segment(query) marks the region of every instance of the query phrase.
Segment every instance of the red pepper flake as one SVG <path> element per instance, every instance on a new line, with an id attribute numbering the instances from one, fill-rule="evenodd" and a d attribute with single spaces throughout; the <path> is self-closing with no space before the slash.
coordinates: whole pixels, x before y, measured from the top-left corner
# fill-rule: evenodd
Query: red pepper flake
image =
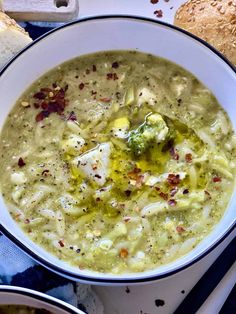
<path id="1" fill-rule="evenodd" d="M 84 83 L 80 83 L 79 85 L 79 89 L 82 90 L 84 89 L 85 85 Z"/>
<path id="2" fill-rule="evenodd" d="M 95 72 L 97 71 L 96 65 L 93 65 L 92 67 L 92 71 Z"/>
<path id="3" fill-rule="evenodd" d="M 178 192 L 178 188 L 176 187 L 175 187 L 171 189 L 170 194 L 171 197 L 175 197 L 173 196 Z"/>
<path id="4" fill-rule="evenodd" d="M 160 1 L 158 0 L 151 0 L 149 1 L 153 4 L 156 4 Z"/>
<path id="5" fill-rule="evenodd" d="M 191 163 L 192 161 L 192 154 L 191 153 L 187 153 L 185 156 L 185 160 L 186 162 Z"/>
<path id="6" fill-rule="evenodd" d="M 104 98 L 100 98 L 100 101 L 107 103 L 111 101 L 111 98 L 106 97 L 108 98 L 106 98 L 105 96 Z"/>
<path id="7" fill-rule="evenodd" d="M 67 119 L 67 120 L 76 121 L 77 121 L 77 119 L 76 115 L 74 111 L 71 111 L 69 114 L 68 118 Z"/>
<path id="8" fill-rule="evenodd" d="M 127 190 L 125 191 L 124 192 L 127 197 L 129 197 L 131 195 L 132 191 L 131 190 Z"/>
<path id="9" fill-rule="evenodd" d="M 41 104 L 41 108 L 44 110 L 48 109 L 48 103 L 45 101 L 44 100 Z"/>
<path id="10" fill-rule="evenodd" d="M 168 194 L 163 192 L 160 192 L 159 195 L 161 197 L 165 200 L 168 200 Z"/>
<path id="11" fill-rule="evenodd" d="M 160 187 L 155 187 L 156 192 L 157 191 L 160 191 Z"/>
<path id="12" fill-rule="evenodd" d="M 33 97 L 36 99 L 41 100 L 46 98 L 46 94 L 42 91 L 42 88 L 41 91 L 34 94 Z"/>
<path id="13" fill-rule="evenodd" d="M 101 201 L 101 200 L 98 196 L 96 199 L 97 202 Z"/>
<path id="14" fill-rule="evenodd" d="M 58 244 L 62 247 L 66 246 L 65 245 L 63 241 L 64 240 L 60 240 L 59 242 L 58 240 Z"/>
<path id="15" fill-rule="evenodd" d="M 168 202 L 169 205 L 173 207 L 174 206 L 176 206 L 177 202 L 175 199 L 170 199 Z"/>
<path id="16" fill-rule="evenodd" d="M 49 102 L 48 106 L 48 110 L 50 113 L 57 112 L 58 114 L 62 114 L 62 113 L 64 110 L 66 104 L 63 104 L 60 100 L 56 102 Z"/>
<path id="17" fill-rule="evenodd" d="M 167 181 L 169 184 L 174 186 L 179 184 L 180 183 L 180 179 L 179 174 L 175 175 L 176 174 L 169 174 L 167 180 Z"/>
<path id="18" fill-rule="evenodd" d="M 119 67 L 119 63 L 117 62 L 113 62 L 112 64 L 112 68 L 118 68 Z"/>
<path id="19" fill-rule="evenodd" d="M 215 176 L 212 178 L 212 180 L 214 183 L 221 182 L 222 181 L 221 177 Z"/>
<path id="20" fill-rule="evenodd" d="M 21 167 L 25 166 L 26 165 L 23 159 L 20 157 L 18 161 L 18 166 Z"/>
<path id="21" fill-rule="evenodd" d="M 184 227 L 180 226 L 177 226 L 176 229 L 177 232 L 181 234 L 182 233 L 185 231 Z"/>
<path id="22" fill-rule="evenodd" d="M 64 89 L 61 88 L 55 95 L 55 96 L 57 99 L 55 100 L 64 99 L 66 90 L 67 90 L 68 85 L 66 85 Z"/>
<path id="23" fill-rule="evenodd" d="M 163 11 L 161 10 L 156 10 L 155 12 L 154 10 L 154 15 L 155 13 L 156 17 L 160 18 L 163 17 Z"/>
<path id="24" fill-rule="evenodd" d="M 41 121 L 45 118 L 49 116 L 50 112 L 49 114 L 49 111 L 46 111 L 44 110 L 42 111 L 36 115 L 36 119 L 35 117 L 36 122 L 40 122 Z"/>
<path id="25" fill-rule="evenodd" d="M 24 223 L 27 224 L 31 223 L 29 222 L 31 221 L 27 218 L 28 219 L 25 219 Z"/>
<path id="26" fill-rule="evenodd" d="M 92 90 L 91 93 L 91 95 L 96 95 L 97 93 L 97 92 Z"/>
<path id="27" fill-rule="evenodd" d="M 184 189 L 183 192 L 183 194 L 188 194 L 189 192 L 189 190 L 188 189 Z"/>
<path id="28" fill-rule="evenodd" d="M 37 114 L 35 118 L 37 122 L 41 121 L 47 117 L 53 112 L 57 113 L 61 115 L 69 101 L 65 98 L 65 93 L 68 88 L 68 85 L 65 86 L 64 89 L 56 85 L 56 83 L 53 83 L 52 86 L 56 86 L 54 90 L 51 88 L 47 87 L 41 88 L 39 92 L 34 95 L 34 97 L 39 101 L 33 104 L 36 109 L 40 108 L 44 109 L 43 110 Z"/>
<path id="29" fill-rule="evenodd" d="M 128 250 L 124 248 L 121 248 L 120 253 L 119 251 L 119 256 L 122 258 L 127 258 L 129 253 L 128 254 Z"/>
<path id="30" fill-rule="evenodd" d="M 175 160 L 179 160 L 179 154 L 177 153 L 176 152 L 174 147 L 171 147 L 169 150 L 171 157 Z"/>
<path id="31" fill-rule="evenodd" d="M 113 73 L 107 73 L 107 78 L 108 80 L 112 80 L 113 78 Z"/>

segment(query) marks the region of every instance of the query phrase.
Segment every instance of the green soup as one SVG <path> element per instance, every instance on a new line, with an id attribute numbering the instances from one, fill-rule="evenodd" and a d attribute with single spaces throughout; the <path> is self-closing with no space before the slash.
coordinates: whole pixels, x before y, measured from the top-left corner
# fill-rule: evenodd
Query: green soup
<path id="1" fill-rule="evenodd" d="M 83 56 L 63 64 L 43 76 L 28 89 L 17 103 L 9 115 L 1 133 L 0 179 L 2 192 L 11 215 L 32 240 L 62 260 L 82 269 L 116 274 L 149 270 L 177 259 L 193 249 L 217 224 L 225 211 L 234 187 L 236 139 L 229 118 L 210 91 L 195 77 L 180 67 L 164 59 L 133 51 L 114 51 Z"/>

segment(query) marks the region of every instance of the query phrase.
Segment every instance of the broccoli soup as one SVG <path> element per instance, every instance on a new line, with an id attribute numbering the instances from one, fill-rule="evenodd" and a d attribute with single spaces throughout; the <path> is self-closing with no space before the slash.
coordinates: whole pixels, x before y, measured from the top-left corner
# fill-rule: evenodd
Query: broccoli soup
<path id="1" fill-rule="evenodd" d="M 83 56 L 61 65 L 43 76 L 26 91 L 9 114 L 1 134 L 1 190 L 12 217 L 32 240 L 59 258 L 79 268 L 116 274 L 145 271 L 170 262 L 190 251 L 213 229 L 224 213 L 234 188 L 235 156 L 236 139 L 229 118 L 210 91 L 191 74 L 175 64 L 154 56 L 132 51 L 104 52 Z"/>

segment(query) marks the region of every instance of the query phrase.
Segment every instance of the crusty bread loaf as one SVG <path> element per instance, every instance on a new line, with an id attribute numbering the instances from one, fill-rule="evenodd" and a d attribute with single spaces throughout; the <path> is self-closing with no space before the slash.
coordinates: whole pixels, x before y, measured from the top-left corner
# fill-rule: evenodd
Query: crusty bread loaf
<path id="1" fill-rule="evenodd" d="M 0 12 L 0 68 L 12 57 L 21 49 L 32 41 L 27 32 L 25 32 L 23 28 L 22 28 L 12 19 L 2 12 Z"/>
<path id="2" fill-rule="evenodd" d="M 220 51 L 236 66 L 236 0 L 190 0 L 182 5 L 176 13 L 175 18 L 175 25 L 185 29 L 203 39 L 212 45 Z"/>

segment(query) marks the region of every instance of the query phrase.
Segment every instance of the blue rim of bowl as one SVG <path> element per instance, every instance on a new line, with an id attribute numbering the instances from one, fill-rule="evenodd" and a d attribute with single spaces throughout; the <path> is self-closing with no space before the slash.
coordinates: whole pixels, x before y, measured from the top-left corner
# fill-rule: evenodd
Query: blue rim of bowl
<path id="1" fill-rule="evenodd" d="M 42 292 L 34 291 L 30 289 L 16 286 L 12 286 L 1 288 L 1 284 L 0 286 L 0 293 L 4 292 L 5 293 L 9 293 L 18 295 L 22 295 L 36 299 L 54 306 L 60 309 L 65 311 L 69 314 L 78 314 L 79 309 L 74 310 L 66 306 L 68 305 L 64 304 L 61 304 L 60 300 L 58 300 L 58 302 L 55 300 L 50 299 L 53 298 L 55 299 L 55 297 L 47 298 L 47 296 L 40 295 L 42 294 L 44 294 Z M 39 295 L 36 293 L 40 293 L 41 294 Z M 29 306 L 31 305 L 27 305 L 25 306 Z M 84 313 L 81 311 L 80 309 L 81 313 Z"/>
<path id="2" fill-rule="evenodd" d="M 205 251 L 204 251 L 192 260 L 181 266 L 162 274 L 149 276 L 140 278 L 129 278 L 125 279 L 113 278 L 112 279 L 112 274 L 103 274 L 106 275 L 110 275 L 111 278 L 97 278 L 92 276 L 73 274 L 69 271 L 55 265 L 42 258 L 22 243 L 0 223 L 0 231 L 28 255 L 40 264 L 60 275 L 77 281 L 86 282 L 94 284 L 96 283 L 105 284 L 118 284 L 122 285 L 139 283 L 150 282 L 165 278 L 173 275 L 193 265 L 209 254 L 213 250 L 236 228 L 236 221 L 235 221 L 220 238 Z M 40 41 L 54 33 L 72 25 L 97 20 L 120 19 L 125 19 L 146 22 L 163 26 L 181 33 L 189 37 L 202 44 L 209 49 L 227 64 L 236 75 L 236 67 L 223 55 L 217 50 L 205 41 L 189 32 L 174 25 L 162 21 L 158 21 L 153 19 L 139 16 L 122 14 L 116 15 L 102 15 L 83 18 L 68 23 L 51 30 L 38 38 L 24 48 L 5 65 L 0 71 L 0 77 L 15 60 L 22 54 Z"/>

